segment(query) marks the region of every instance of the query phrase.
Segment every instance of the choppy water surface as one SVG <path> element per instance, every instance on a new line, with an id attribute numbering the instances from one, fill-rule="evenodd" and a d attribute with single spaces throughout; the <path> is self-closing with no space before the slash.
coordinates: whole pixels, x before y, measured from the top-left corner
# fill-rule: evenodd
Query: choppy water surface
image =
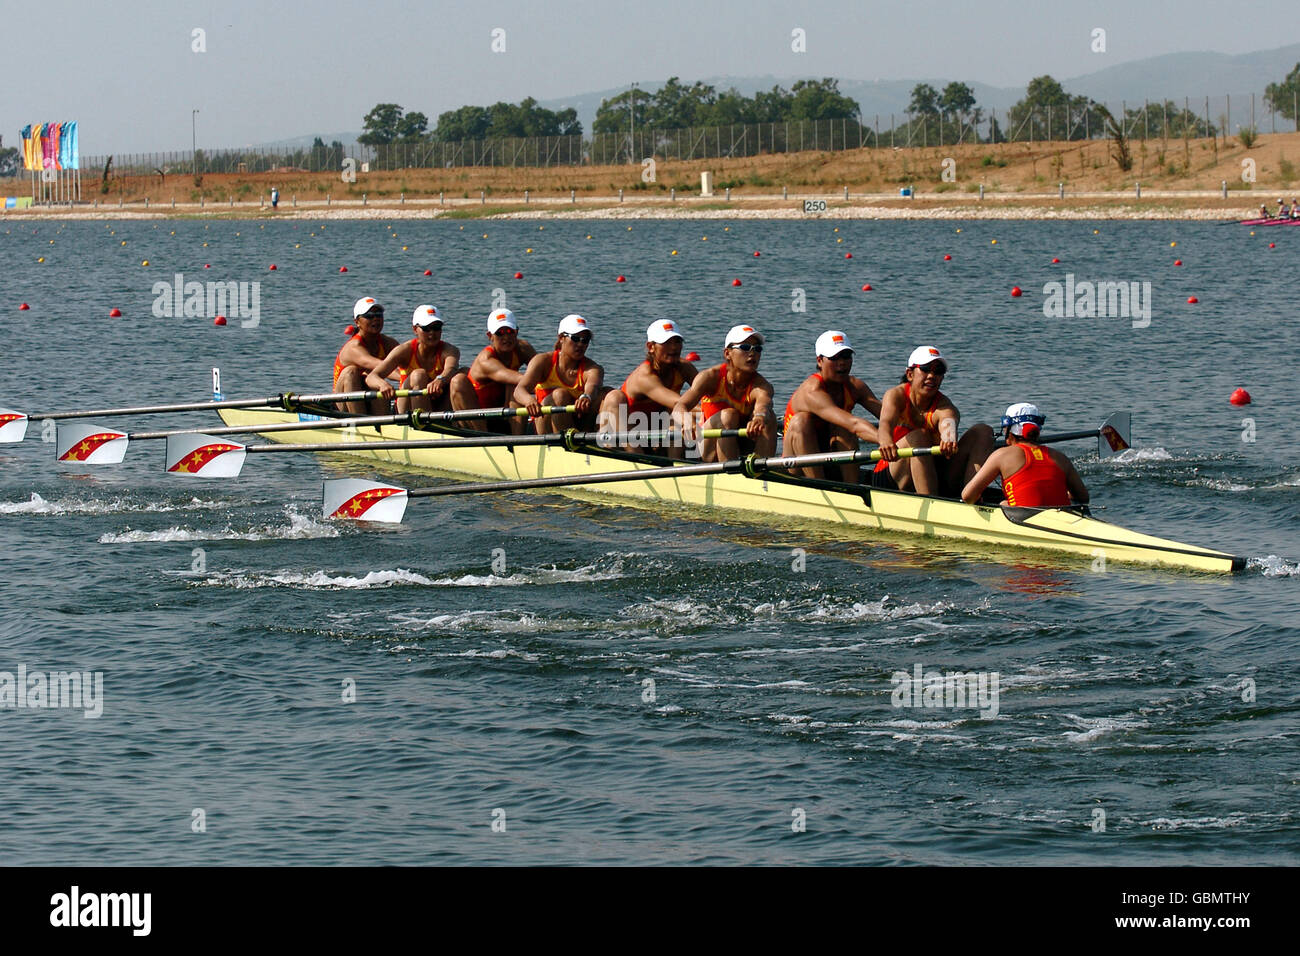
<path id="1" fill-rule="evenodd" d="M 535 343 L 548 347 L 559 316 L 582 311 L 597 329 L 592 353 L 619 382 L 639 357 L 646 322 L 671 316 L 708 362 L 731 324 L 750 321 L 769 337 L 762 367 L 784 400 L 811 367 L 812 339 L 827 327 L 847 329 L 857 346 L 856 372 L 882 392 L 915 344 L 936 343 L 954 360 L 947 386 L 968 422 L 994 420 L 1011 400 L 1036 400 L 1055 429 L 1093 427 L 1112 408 L 1132 408 L 1137 451 L 1102 463 L 1083 442 L 1071 448 L 1104 518 L 1250 557 L 1236 577 L 1199 576 L 1018 555 L 784 523 L 765 527 L 710 513 L 626 509 L 596 496 L 525 495 L 413 501 L 401 527 L 349 527 L 319 517 L 323 475 L 413 477 L 335 458 L 253 456 L 239 480 L 191 482 L 161 473 L 161 448 L 138 442 L 118 469 L 60 467 L 34 425 L 25 444 L 0 446 L 0 671 L 102 671 L 102 717 L 33 707 L 0 709 L 0 857 L 11 863 L 1295 863 L 1300 774 L 1295 757 L 1300 696 L 1300 456 L 1296 420 L 1296 233 L 1196 224 L 614 222 L 35 223 L 0 222 L 0 305 L 10 346 L 0 366 L 0 404 L 31 411 L 205 399 L 214 364 L 232 398 L 325 388 L 353 299 L 372 293 L 389 307 L 388 331 L 402 337 L 411 308 L 430 301 L 448 314 L 447 338 L 469 351 L 499 288 Z M 260 282 L 258 326 L 153 316 L 154 282 L 185 280 Z M 1044 283 L 1075 280 L 1151 282 L 1151 320 L 1043 317 Z M 915 669 L 998 674 L 997 708 L 901 707 L 890 676 Z M 213 415 L 114 420 L 136 429 L 216 422 Z M 1256 398 L 1245 410 L 1226 401 L 1242 385 Z"/>

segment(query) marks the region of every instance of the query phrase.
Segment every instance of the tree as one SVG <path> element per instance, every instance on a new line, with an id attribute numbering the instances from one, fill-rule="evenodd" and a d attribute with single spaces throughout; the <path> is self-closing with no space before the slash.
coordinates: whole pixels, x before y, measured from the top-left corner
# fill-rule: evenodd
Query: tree
<path id="1" fill-rule="evenodd" d="M 635 126 L 640 128 L 661 123 L 647 124 L 647 118 L 653 98 L 651 94 L 643 90 L 633 88 L 609 99 L 603 100 L 597 111 L 593 124 L 593 133 L 600 134 L 627 132 L 635 117 Z"/>
<path id="2" fill-rule="evenodd" d="M 1086 96 L 1071 97 L 1050 74 L 1032 79 L 1028 85 L 1026 97 L 1011 107 L 1008 134 L 1017 139 L 1047 140 L 1052 139 L 1077 140 L 1083 139 L 1101 123 L 1094 123 L 1092 119 L 1104 120 L 1097 105 Z"/>
<path id="3" fill-rule="evenodd" d="M 375 106 L 363 120 L 365 131 L 357 140 L 362 144 L 376 146 L 392 144 L 399 136 L 399 129 L 403 116 L 403 110 L 398 104 L 382 103 Z"/>
<path id="4" fill-rule="evenodd" d="M 939 94 L 931 85 L 922 83 L 914 87 L 908 107 L 906 112 L 917 115 L 939 114 Z"/>
<path id="5" fill-rule="evenodd" d="M 21 166 L 21 154 L 17 147 L 0 148 L 0 177 L 8 177 L 17 175 L 18 171 Z"/>
<path id="6" fill-rule="evenodd" d="M 949 83 L 944 89 L 939 101 L 939 106 L 942 112 L 962 116 L 974 108 L 976 101 L 972 88 L 967 84 L 955 81 Z"/>
<path id="7" fill-rule="evenodd" d="M 425 138 L 428 122 L 427 118 L 424 113 L 414 111 L 404 115 L 399 121 L 396 128 L 397 140 L 403 142 L 418 142 Z"/>
<path id="8" fill-rule="evenodd" d="M 1111 154 L 1121 172 L 1127 172 L 1131 170 L 1133 163 L 1127 140 L 1122 126 L 1104 105 L 1098 105 L 1094 108 L 1105 124 L 1105 132 L 1112 138 L 1114 150 Z"/>
<path id="9" fill-rule="evenodd" d="M 1297 117 L 1296 108 L 1297 101 L 1300 97 L 1300 63 L 1297 63 L 1280 84 L 1269 84 L 1265 90 L 1265 101 L 1271 109 L 1294 121 Z"/>
<path id="10" fill-rule="evenodd" d="M 492 120 L 489 110 L 483 107 L 467 105 L 456 110 L 445 112 L 438 117 L 438 122 L 433 134 L 433 140 L 441 142 L 450 142 L 485 138 Z"/>
<path id="11" fill-rule="evenodd" d="M 804 80 L 796 81 L 791 90 L 792 99 L 790 119 L 802 120 L 856 119 L 860 112 L 859 103 L 838 91 L 838 79 L 825 78 L 820 81 Z"/>

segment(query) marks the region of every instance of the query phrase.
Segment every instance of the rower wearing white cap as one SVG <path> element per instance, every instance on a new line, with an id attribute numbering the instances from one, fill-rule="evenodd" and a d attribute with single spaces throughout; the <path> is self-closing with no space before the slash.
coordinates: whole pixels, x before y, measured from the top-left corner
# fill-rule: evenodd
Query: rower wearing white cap
<path id="1" fill-rule="evenodd" d="M 602 403 L 600 416 L 601 430 L 607 432 L 660 431 L 669 429 L 671 411 L 679 399 L 682 388 L 693 381 L 697 373 L 694 365 L 681 359 L 684 336 L 673 320 L 657 320 L 647 327 L 646 358 L 628 377 L 620 388 L 609 392 Z M 679 445 L 671 451 L 681 452 Z"/>
<path id="2" fill-rule="evenodd" d="M 693 437 L 697 425 L 706 429 L 747 429 L 746 448 L 752 443 L 754 452 L 763 457 L 774 455 L 776 436 L 772 385 L 757 370 L 764 342 L 764 337 L 749 325 L 737 325 L 730 329 L 724 341 L 724 363 L 699 372 L 673 408 L 672 416 L 675 426 Z M 736 438 L 702 439 L 699 444 L 700 459 L 705 462 L 731 460 L 740 457 L 741 445 Z"/>
<path id="3" fill-rule="evenodd" d="M 489 343 L 475 358 L 466 377 L 473 390 L 479 408 L 520 407 L 513 397 L 514 387 L 524 378 L 520 369 L 528 364 L 537 353 L 528 341 L 518 337 L 518 321 L 510 309 L 501 308 L 491 311 L 487 321 L 487 335 Z M 499 419 L 486 420 L 483 424 L 491 431 L 512 431 L 516 434 L 522 434 L 523 420 L 513 417 L 506 423 Z"/>
<path id="4" fill-rule="evenodd" d="M 334 364 L 333 391 L 338 392 L 362 391 L 373 387 L 366 384 L 368 374 L 380 365 L 392 350 L 398 347 L 396 340 L 382 334 L 384 309 L 372 296 L 359 298 L 354 305 L 353 318 L 356 331 L 340 350 Z M 384 414 L 388 409 L 388 402 L 383 399 L 375 399 L 369 402 L 352 402 L 343 404 L 341 409 L 353 414 Z"/>
<path id="5" fill-rule="evenodd" d="M 881 403 L 864 381 L 851 375 L 854 352 L 846 332 L 831 330 L 819 335 L 815 345 L 817 372 L 808 377 L 794 392 L 785 410 L 783 454 L 790 456 L 839 451 L 857 451 L 859 441 L 877 442 L 877 430 L 871 422 L 852 414 L 852 409 L 860 404 L 876 417 L 881 413 Z M 856 462 L 839 466 L 841 480 L 852 483 L 859 482 L 860 467 Z M 808 466 L 793 471 L 809 478 L 824 478 L 823 466 Z"/>
<path id="6" fill-rule="evenodd" d="M 608 389 L 603 386 L 603 368 L 585 357 L 593 336 L 590 325 L 584 317 L 571 313 L 559 322 L 557 341 L 553 352 L 537 354 L 529 363 L 513 394 L 515 401 L 535 418 L 537 432 L 541 434 L 575 427 L 574 416 L 566 414 L 542 415 L 542 405 L 559 406 L 575 405 L 581 428 L 591 431 L 599 404 Z"/>
<path id="7" fill-rule="evenodd" d="M 963 502 L 976 503 L 991 482 L 1001 476 L 1004 504 L 1025 507 L 1059 507 L 1072 503 L 1082 504 L 1090 501 L 1087 489 L 1068 457 L 1056 450 L 1036 443 L 1046 416 L 1037 407 L 1028 403 L 1018 403 L 1008 407 L 1001 423 L 1007 444 L 990 455 L 984 465 L 966 485 L 962 494 Z"/>
<path id="8" fill-rule="evenodd" d="M 873 484 L 880 487 L 955 497 L 985 462 L 992 450 L 994 442 L 992 429 L 987 424 L 976 424 L 958 441 L 959 411 L 938 388 L 949 368 L 948 360 L 934 346 L 921 346 L 912 351 L 900 384 L 885 392 L 877 430 L 882 458 L 873 475 Z M 940 467 L 930 455 L 899 459 L 898 446 L 917 448 L 939 445 L 948 461 Z"/>
<path id="9" fill-rule="evenodd" d="M 386 400 L 393 397 L 394 387 L 386 380 L 395 372 L 399 374 L 401 387 L 409 389 L 426 389 L 428 395 L 397 399 L 397 409 L 400 414 L 410 410 L 447 410 L 452 404 L 453 393 L 458 390 L 460 401 L 456 408 L 473 407 L 472 389 L 462 375 L 453 388 L 459 364 L 459 349 L 442 339 L 443 317 L 434 305 L 421 305 L 414 310 L 412 320 L 414 338 L 396 347 L 366 377 L 366 387 L 377 390 Z"/>

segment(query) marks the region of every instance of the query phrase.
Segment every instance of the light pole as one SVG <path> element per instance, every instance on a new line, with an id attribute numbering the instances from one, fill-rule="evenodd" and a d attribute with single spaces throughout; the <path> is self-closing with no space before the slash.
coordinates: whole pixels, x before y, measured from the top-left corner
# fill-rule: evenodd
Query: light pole
<path id="1" fill-rule="evenodd" d="M 637 90 L 637 83 L 631 83 L 630 98 L 630 134 L 629 161 L 635 164 L 635 97 Z"/>
<path id="2" fill-rule="evenodd" d="M 198 109 L 192 109 L 192 174 L 197 175 L 196 129 L 196 116 L 199 111 Z"/>

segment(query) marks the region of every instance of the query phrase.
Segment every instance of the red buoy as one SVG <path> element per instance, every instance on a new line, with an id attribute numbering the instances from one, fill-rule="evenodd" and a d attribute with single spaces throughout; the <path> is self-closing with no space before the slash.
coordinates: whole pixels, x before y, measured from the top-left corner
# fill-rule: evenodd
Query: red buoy
<path id="1" fill-rule="evenodd" d="M 684 357 L 684 361 L 695 362 L 700 361 L 700 355 L 696 352 L 693 351 L 689 353 Z"/>
<path id="2" fill-rule="evenodd" d="M 205 263 L 204 267 L 205 269 L 209 269 L 211 268 L 210 264 Z"/>
<path id="3" fill-rule="evenodd" d="M 523 272 L 517 271 L 512 278 L 518 280 L 523 278 Z"/>
<path id="4" fill-rule="evenodd" d="M 109 314 L 110 317 L 121 317 L 122 314 L 119 308 L 112 308 Z"/>
<path id="5" fill-rule="evenodd" d="M 1270 241 L 1269 246 L 1270 249 L 1275 248 L 1275 243 L 1271 242 Z"/>
<path id="6" fill-rule="evenodd" d="M 431 270 L 430 269 L 426 269 L 423 273 L 424 276 L 431 276 L 432 274 Z"/>
<path id="7" fill-rule="evenodd" d="M 25 302 L 20 305 L 19 310 L 24 311 L 29 310 L 30 306 Z"/>
<path id="8" fill-rule="evenodd" d="M 357 332 L 357 328 L 353 325 L 349 324 L 345 329 L 344 334 L 349 337 L 354 336 Z"/>
<path id="9" fill-rule="evenodd" d="M 1190 296 L 1187 300 L 1187 304 L 1196 304 L 1199 302 L 1198 298 L 1194 296 Z"/>
<path id="10" fill-rule="evenodd" d="M 269 267 L 269 271 L 275 271 L 277 270 L 277 266 L 275 264 L 271 264 Z"/>
<path id="11" fill-rule="evenodd" d="M 1053 264 L 1057 264 L 1061 261 L 1060 260 L 1059 258 L 1054 258 L 1051 260 Z"/>
<path id="12" fill-rule="evenodd" d="M 227 318 L 223 315 L 219 315 L 215 317 L 213 325 L 218 326 L 223 326 L 227 325 Z"/>
<path id="13" fill-rule="evenodd" d="M 739 278 L 734 278 L 731 284 L 734 287 L 743 285 Z"/>
<path id="14" fill-rule="evenodd" d="M 340 266 L 339 271 L 339 273 L 347 273 L 349 269 L 345 266 Z"/>
<path id="15" fill-rule="evenodd" d="M 615 281 L 619 283 L 623 283 L 626 282 L 625 276 L 619 274 Z"/>
<path id="16" fill-rule="evenodd" d="M 869 283 L 862 286 L 862 291 L 872 291 L 872 287 Z"/>
<path id="17" fill-rule="evenodd" d="M 953 257 L 949 254 L 945 254 L 944 256 L 944 260 L 946 261 L 950 261 Z"/>
<path id="18" fill-rule="evenodd" d="M 1252 399 L 1249 393 L 1243 388 L 1239 387 L 1233 391 L 1229 400 L 1231 404 L 1238 406 L 1246 405 L 1251 403 Z"/>
<path id="19" fill-rule="evenodd" d="M 846 252 L 843 258 L 850 259 L 853 257 L 851 252 Z"/>
<path id="20" fill-rule="evenodd" d="M 1176 259 L 1173 264 L 1175 266 L 1182 266 L 1182 262 L 1181 259 Z"/>
<path id="21" fill-rule="evenodd" d="M 760 257 L 760 251 L 756 251 L 753 253 L 754 257 Z"/>
<path id="22" fill-rule="evenodd" d="M 1010 293 L 1012 297 L 1021 297 L 1023 293 L 1020 287 L 1016 286 L 1012 288 L 1011 293 Z"/>

